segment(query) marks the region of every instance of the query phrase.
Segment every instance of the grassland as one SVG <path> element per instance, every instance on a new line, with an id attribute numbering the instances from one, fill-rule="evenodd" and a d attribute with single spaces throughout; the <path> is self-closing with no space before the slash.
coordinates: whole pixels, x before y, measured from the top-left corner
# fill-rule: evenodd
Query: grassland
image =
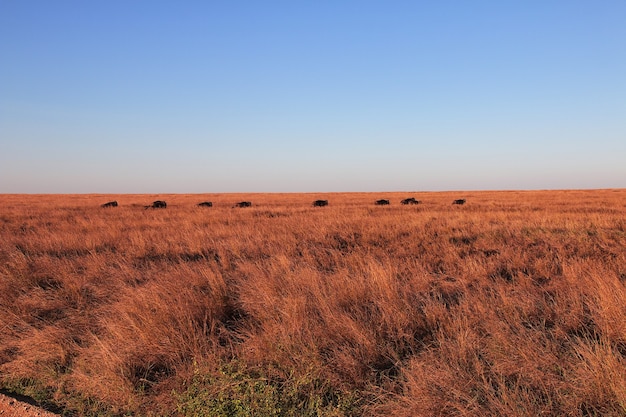
<path id="1" fill-rule="evenodd" d="M 0 386 L 63 407 L 68 415 L 303 416 L 622 416 L 626 415 L 626 190 L 582 191 L 340 194 L 100 195 L 0 195 Z M 168 201 L 167 209 L 143 209 L 156 199 Z M 401 206 L 399 200 L 413 196 L 423 202 L 416 206 Z M 234 202 L 252 200 L 252 208 L 234 209 Z M 329 207 L 311 207 L 312 200 L 329 199 Z M 104 209 L 98 205 L 116 199 L 120 207 Z M 374 206 L 378 198 L 390 198 L 391 206 Z M 467 205 L 452 206 L 455 198 L 467 198 Z M 209 200 L 213 208 L 198 208 L 195 203 Z"/>

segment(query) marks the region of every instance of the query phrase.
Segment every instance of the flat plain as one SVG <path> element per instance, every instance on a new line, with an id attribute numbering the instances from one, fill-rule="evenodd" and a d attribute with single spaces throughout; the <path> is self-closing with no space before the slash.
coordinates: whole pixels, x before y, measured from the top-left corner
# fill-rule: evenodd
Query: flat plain
<path id="1" fill-rule="evenodd" d="M 0 387 L 61 408 L 66 415 L 235 416 L 622 416 L 626 415 L 626 189 L 601 190 L 279 194 L 114 195 L 0 195 Z M 144 208 L 156 200 L 167 201 L 167 208 Z M 402 205 L 400 200 L 413 196 L 420 204 Z M 240 201 L 252 201 L 252 207 L 234 208 Z M 313 207 L 317 199 L 329 200 L 327 206 Z M 389 199 L 390 205 L 375 205 L 378 199 Z M 99 207 L 116 199 L 118 207 Z M 466 199 L 464 205 L 452 204 L 455 199 Z M 208 200 L 213 207 L 197 207 Z"/>

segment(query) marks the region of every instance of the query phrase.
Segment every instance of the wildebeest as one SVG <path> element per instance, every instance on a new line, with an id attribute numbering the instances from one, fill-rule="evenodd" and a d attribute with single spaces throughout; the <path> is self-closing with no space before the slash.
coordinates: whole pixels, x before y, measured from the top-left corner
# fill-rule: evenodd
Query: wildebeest
<path id="1" fill-rule="evenodd" d="M 386 199 L 380 199 L 375 202 L 376 205 L 390 205 L 390 200 Z"/>
<path id="2" fill-rule="evenodd" d="M 212 207 L 213 205 L 213 203 L 211 202 L 205 201 L 207 202 L 202 202 L 197 205 L 199 207 Z"/>
<path id="3" fill-rule="evenodd" d="M 103 208 L 116 207 L 118 206 L 118 202 L 116 201 L 112 201 L 105 203 L 100 206 Z"/>
<path id="4" fill-rule="evenodd" d="M 244 208 L 247 207 L 251 207 L 252 205 L 252 203 L 248 201 L 244 201 L 236 203 L 234 207 Z"/>
<path id="5" fill-rule="evenodd" d="M 167 206 L 166 202 L 165 201 L 157 200 L 152 203 L 152 205 L 146 206 L 145 207 L 146 209 L 151 208 L 166 208 Z"/>
<path id="6" fill-rule="evenodd" d="M 319 207 L 328 206 L 328 200 L 315 200 L 312 205 L 315 207 Z"/>
<path id="7" fill-rule="evenodd" d="M 401 204 L 406 205 L 415 205 L 421 203 L 413 197 L 409 197 L 411 198 L 402 199 Z"/>
<path id="8" fill-rule="evenodd" d="M 458 199 L 454 200 L 452 204 L 455 205 L 461 205 L 465 204 L 466 200 L 467 199 Z"/>

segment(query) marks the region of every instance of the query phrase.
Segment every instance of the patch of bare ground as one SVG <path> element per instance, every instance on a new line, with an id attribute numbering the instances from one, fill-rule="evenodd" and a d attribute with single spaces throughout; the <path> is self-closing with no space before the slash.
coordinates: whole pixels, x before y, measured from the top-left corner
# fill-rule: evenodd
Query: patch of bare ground
<path id="1" fill-rule="evenodd" d="M 38 406 L 25 401 L 27 399 L 20 399 L 5 395 L 0 392 L 0 416 L 5 417 L 56 417 L 60 415 L 46 410 Z"/>

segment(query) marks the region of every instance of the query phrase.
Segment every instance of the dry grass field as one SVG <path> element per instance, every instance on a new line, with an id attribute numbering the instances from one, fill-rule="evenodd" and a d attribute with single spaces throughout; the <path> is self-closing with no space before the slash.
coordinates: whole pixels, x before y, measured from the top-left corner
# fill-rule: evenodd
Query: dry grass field
<path id="1" fill-rule="evenodd" d="M 230 416 L 626 416 L 626 190 L 611 190 L 523 192 L 153 195 L 0 195 L 0 387 L 62 407 L 67 415 Z M 155 200 L 167 201 L 167 209 L 144 209 Z M 315 199 L 329 199 L 328 207 L 312 207 Z M 417 205 L 400 205 L 407 196 L 422 201 Z M 252 208 L 232 208 L 238 201 L 252 201 Z M 117 199 L 119 207 L 101 208 L 100 204 Z M 390 206 L 375 206 L 376 199 L 390 199 Z M 196 207 L 201 201 L 213 201 L 213 207 Z M 458 198 L 468 199 L 465 205 L 451 205 Z"/>

